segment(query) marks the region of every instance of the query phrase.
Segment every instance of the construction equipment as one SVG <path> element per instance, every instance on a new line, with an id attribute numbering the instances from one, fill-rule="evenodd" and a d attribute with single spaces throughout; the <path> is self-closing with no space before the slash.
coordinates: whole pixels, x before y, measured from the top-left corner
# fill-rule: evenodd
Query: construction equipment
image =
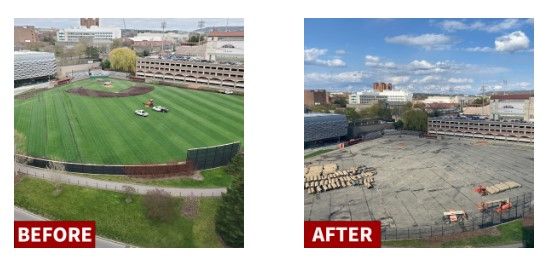
<path id="1" fill-rule="evenodd" d="M 152 99 L 150 99 L 144 103 L 144 106 L 150 108 L 154 107 L 154 100 Z"/>
<path id="2" fill-rule="evenodd" d="M 474 190 L 475 192 L 481 194 L 479 195 L 483 196 L 487 195 L 486 187 L 483 186 L 479 184 L 479 185 L 474 188 Z"/>
<path id="3" fill-rule="evenodd" d="M 508 197 L 507 199 L 501 199 L 490 201 L 485 201 L 481 202 L 477 205 L 478 211 L 483 212 L 496 206 L 496 212 L 501 213 L 510 209 L 511 209 L 512 205 L 512 204 Z"/>
<path id="4" fill-rule="evenodd" d="M 465 211 L 461 210 L 450 210 L 446 212 L 443 212 L 443 221 L 449 224 L 452 223 L 461 223 L 468 219 L 467 213 Z"/>
<path id="5" fill-rule="evenodd" d="M 498 213 L 502 213 L 507 211 L 511 209 L 512 208 L 512 204 L 510 200 L 508 198 L 506 201 L 502 201 L 500 202 L 498 207 L 496 208 L 496 212 Z"/>

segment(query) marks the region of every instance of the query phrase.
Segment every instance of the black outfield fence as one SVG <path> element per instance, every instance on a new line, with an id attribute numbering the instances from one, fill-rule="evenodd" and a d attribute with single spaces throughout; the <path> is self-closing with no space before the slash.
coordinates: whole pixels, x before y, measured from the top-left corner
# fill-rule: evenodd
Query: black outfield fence
<path id="1" fill-rule="evenodd" d="M 497 212 L 495 207 L 488 209 L 485 212 L 473 211 L 468 212 L 468 218 L 461 223 L 456 223 L 448 224 L 442 222 L 442 213 L 441 216 L 441 223 L 435 225 L 406 228 L 398 228 L 382 227 L 382 240 L 398 240 L 421 239 L 450 239 L 454 236 L 466 234 L 475 235 L 475 231 L 521 218 L 532 213 L 534 208 L 533 203 L 533 194 L 532 192 L 509 198 L 512 204 L 512 208 L 502 212 Z"/>
<path id="2" fill-rule="evenodd" d="M 192 162 L 196 170 L 200 170 L 207 169 L 227 165 L 232 159 L 240 150 L 240 142 L 235 142 L 231 143 L 217 146 L 189 149 L 187 151 L 187 162 Z"/>
<path id="3" fill-rule="evenodd" d="M 240 143 L 236 142 L 228 144 L 210 147 L 191 149 L 187 150 L 187 161 L 159 164 L 125 165 L 111 165 L 91 164 L 67 162 L 55 161 L 43 158 L 38 158 L 16 154 L 14 160 L 18 163 L 40 168 L 46 168 L 69 172 L 95 174 L 124 175 L 137 176 L 143 178 L 153 178 L 180 175 L 192 175 L 195 170 L 202 170 L 227 165 L 240 150 Z"/>

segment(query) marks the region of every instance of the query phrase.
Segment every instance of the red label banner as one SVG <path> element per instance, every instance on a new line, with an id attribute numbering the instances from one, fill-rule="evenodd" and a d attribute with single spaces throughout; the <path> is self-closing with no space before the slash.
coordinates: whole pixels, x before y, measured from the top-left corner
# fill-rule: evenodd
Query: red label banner
<path id="1" fill-rule="evenodd" d="M 381 221 L 305 221 L 304 228 L 304 248 L 381 248 Z"/>
<path id="2" fill-rule="evenodd" d="M 14 221 L 14 243 L 15 248 L 95 248 L 95 221 Z"/>

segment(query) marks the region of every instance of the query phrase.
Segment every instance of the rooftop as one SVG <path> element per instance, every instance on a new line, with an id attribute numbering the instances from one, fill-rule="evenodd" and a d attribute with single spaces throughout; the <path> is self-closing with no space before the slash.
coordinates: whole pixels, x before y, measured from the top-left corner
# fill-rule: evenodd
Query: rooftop
<path id="1" fill-rule="evenodd" d="M 241 32 L 225 32 L 213 31 L 208 34 L 208 36 L 213 37 L 244 37 L 244 32 L 240 31 Z"/>
<path id="2" fill-rule="evenodd" d="M 522 94 L 517 94 L 499 95 L 493 95 L 489 98 L 491 99 L 504 100 L 525 100 L 531 98 L 529 97 L 534 97 L 534 94 L 526 93 L 520 93 Z"/>

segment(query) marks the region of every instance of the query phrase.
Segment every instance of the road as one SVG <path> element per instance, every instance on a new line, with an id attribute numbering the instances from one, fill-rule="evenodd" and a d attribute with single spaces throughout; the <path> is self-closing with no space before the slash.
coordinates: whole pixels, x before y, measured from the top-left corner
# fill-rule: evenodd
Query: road
<path id="1" fill-rule="evenodd" d="M 18 207 L 14 207 L 14 219 L 17 221 L 43 221 L 48 219 Z M 123 248 L 136 247 L 130 245 L 112 240 L 98 236 L 96 236 L 96 248 Z"/>
<path id="2" fill-rule="evenodd" d="M 226 193 L 226 188 L 178 188 L 155 186 L 143 185 L 119 182 L 99 180 L 82 176 L 76 175 L 66 172 L 62 172 L 46 169 L 33 167 L 17 163 L 15 163 L 15 170 L 45 180 L 86 187 L 122 192 L 125 186 L 130 186 L 135 188 L 137 194 L 146 194 L 149 190 L 160 189 L 165 191 L 176 197 L 192 196 L 203 197 L 218 197 L 225 193 Z"/>

